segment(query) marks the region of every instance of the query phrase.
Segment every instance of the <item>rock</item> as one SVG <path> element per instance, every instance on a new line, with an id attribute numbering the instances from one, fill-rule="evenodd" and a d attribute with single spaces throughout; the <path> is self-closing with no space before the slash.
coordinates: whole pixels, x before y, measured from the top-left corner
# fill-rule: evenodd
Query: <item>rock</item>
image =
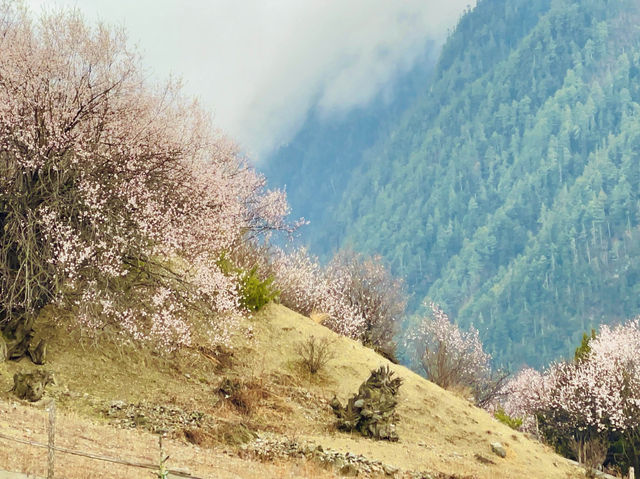
<path id="1" fill-rule="evenodd" d="M 399 471 L 398 468 L 394 467 L 390 465 L 383 465 L 383 469 L 386 475 L 391 476 L 393 476 Z"/>
<path id="2" fill-rule="evenodd" d="M 44 365 L 46 361 L 47 348 L 47 344 L 45 339 L 41 339 L 36 346 L 30 345 L 27 351 L 33 363 L 39 365 Z"/>
<path id="3" fill-rule="evenodd" d="M 8 359 L 14 360 L 19 359 L 26 355 L 31 341 L 35 333 L 33 327 L 35 320 L 34 316 L 27 316 L 25 317 L 19 316 L 2 323 L 0 327 L 0 332 L 4 339 L 8 350 Z"/>
<path id="4" fill-rule="evenodd" d="M 333 459 L 333 463 L 336 469 L 340 470 L 346 465 L 345 460 L 340 456 L 338 456 Z"/>
<path id="5" fill-rule="evenodd" d="M 53 373 L 48 371 L 35 371 L 31 373 L 15 373 L 13 378 L 14 380 L 14 385 L 11 391 L 20 399 L 27 400 L 31 402 L 39 401 L 43 396 L 47 385 L 55 383 Z"/>
<path id="6" fill-rule="evenodd" d="M 495 443 L 491 443 L 491 446 L 492 452 L 502 458 L 505 458 L 507 454 L 505 449 L 502 444 L 498 442 L 493 442 Z"/>
<path id="7" fill-rule="evenodd" d="M 349 476 L 353 477 L 358 476 L 359 471 L 358 470 L 356 466 L 352 464 L 346 464 L 338 471 L 344 476 Z"/>
<path id="8" fill-rule="evenodd" d="M 115 410 L 119 410 L 123 409 L 126 405 L 126 404 L 124 401 L 120 400 L 116 400 L 111 403 L 110 408 Z"/>

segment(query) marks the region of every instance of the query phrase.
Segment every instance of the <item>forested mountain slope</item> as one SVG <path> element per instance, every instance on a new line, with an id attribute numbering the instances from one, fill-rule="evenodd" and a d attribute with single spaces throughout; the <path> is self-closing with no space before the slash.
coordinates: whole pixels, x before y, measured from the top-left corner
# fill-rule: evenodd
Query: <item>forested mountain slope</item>
<path id="1" fill-rule="evenodd" d="M 362 251 L 383 254 L 414 291 L 415 308 L 427 297 L 441 304 L 461 325 L 474 325 L 497 362 L 516 367 L 524 362 L 536 367 L 573 350 L 582 331 L 600 323 L 640 314 L 640 117 L 640 39 L 638 2 L 623 0 L 602 1 L 482 0 L 473 11 L 466 13 L 444 47 L 431 83 L 421 91 L 389 134 L 381 136 L 353 172 L 342 196 L 326 206 L 334 220 L 323 225 L 335 235 L 339 244 L 350 244 Z"/>
<path id="2" fill-rule="evenodd" d="M 340 229 L 335 227 L 334 214 L 328 207 L 339 203 L 352 174 L 361 163 L 364 153 L 380 139 L 387 136 L 398 119 L 415 100 L 417 95 L 427 87 L 437 59 L 435 44 L 429 40 L 414 67 L 397 78 L 380 92 L 370 103 L 346 112 L 324 112 L 317 108 L 313 110 L 300 130 L 288 144 L 282 145 L 265 159 L 263 169 L 270 185 L 286 188 L 288 199 L 292 207 L 294 217 L 304 216 L 310 223 L 301 230 L 302 239 L 315 253 L 326 259 L 340 246 Z"/>

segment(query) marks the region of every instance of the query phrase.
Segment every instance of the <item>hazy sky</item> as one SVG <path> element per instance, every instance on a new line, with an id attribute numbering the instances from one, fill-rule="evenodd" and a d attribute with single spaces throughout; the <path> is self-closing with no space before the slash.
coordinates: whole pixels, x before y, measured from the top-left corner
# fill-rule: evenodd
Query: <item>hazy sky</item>
<path id="1" fill-rule="evenodd" d="M 442 41 L 466 7 L 476 1 L 467 0 L 25 0 L 36 13 L 42 7 L 79 7 L 90 21 L 98 19 L 117 25 L 124 25 L 132 42 L 140 48 L 146 65 L 160 81 L 172 73 L 182 78 L 187 92 L 200 98 L 203 104 L 212 111 L 216 125 L 234 137 L 257 162 L 272 148 L 290 139 L 302 124 L 311 107 L 316 106 L 326 114 L 364 104 L 401 72 L 407 70 L 421 53 L 428 39 Z"/>

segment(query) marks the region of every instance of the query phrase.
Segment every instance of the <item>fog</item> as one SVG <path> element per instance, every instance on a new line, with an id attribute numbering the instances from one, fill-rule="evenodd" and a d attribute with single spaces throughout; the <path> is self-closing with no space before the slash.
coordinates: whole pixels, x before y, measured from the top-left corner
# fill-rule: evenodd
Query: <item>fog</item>
<path id="1" fill-rule="evenodd" d="M 27 0 L 26 4 L 36 13 L 43 8 L 79 8 L 90 22 L 98 20 L 125 27 L 132 43 L 138 46 L 152 78 L 161 81 L 171 74 L 182 78 L 187 93 L 197 97 L 213 114 L 215 124 L 237 140 L 246 152 L 257 162 L 272 149 L 289 140 L 300 127 L 312 108 L 326 115 L 341 113 L 368 102 L 399 75 L 408 70 L 423 53 L 429 40 L 440 45 L 470 2 L 466 0 L 186 0 L 179 1 L 157 0 Z"/>

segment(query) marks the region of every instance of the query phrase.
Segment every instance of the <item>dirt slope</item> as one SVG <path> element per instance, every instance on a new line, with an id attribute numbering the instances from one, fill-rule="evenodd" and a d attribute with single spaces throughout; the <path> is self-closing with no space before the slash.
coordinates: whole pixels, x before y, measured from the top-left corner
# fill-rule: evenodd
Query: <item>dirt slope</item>
<path id="1" fill-rule="evenodd" d="M 63 329 L 52 320 L 52 311 L 42 316 L 38 333 L 53 337 L 49 362 L 44 368 L 55 371 L 58 384 L 49 388 L 47 397 L 33 406 L 13 399 L 9 393 L 0 393 L 0 433 L 45 439 L 43 405 L 54 397 L 61 412 L 61 441 L 71 447 L 79 440 L 77 430 L 84 431 L 77 446 L 114 456 L 120 448 L 137 458 L 157 459 L 155 429 L 168 430 L 173 464 L 210 477 L 331 477 L 334 473 L 303 459 L 277 458 L 263 465 L 238 444 L 253 434 L 299 444 L 313 444 L 339 452 L 358 454 L 405 471 L 426 471 L 439 476 L 490 478 L 583 478 L 582 472 L 546 447 L 501 424 L 465 400 L 442 389 L 401 366 L 390 366 L 405 381 L 400 390 L 398 443 L 371 440 L 336 431 L 328 404 L 335 394 L 343 402 L 358 389 L 371 370 L 390 362 L 348 338 L 340 337 L 314 321 L 278 305 L 271 305 L 242 323 L 232 355 L 206 350 L 184 350 L 169 356 L 120 344 L 107 336 L 93 341 L 83 337 L 74 329 Z M 329 337 L 335 357 L 319 375 L 311 376 L 300 368 L 297 345 L 311 337 Z M 43 473 L 34 453 L 46 458 L 46 453 L 23 445 L 7 454 L 9 443 L 0 439 L 0 468 Z M 0 391 L 10 390 L 13 373 L 36 368 L 25 360 L 0 364 Z M 73 466 L 71 477 L 103 477 L 100 469 L 85 463 Z M 218 392 L 224 381 L 238 387 L 239 393 L 228 398 Z M 504 460 L 491 452 L 491 442 L 501 442 L 508 452 Z M 120 477 L 150 477 L 148 473 L 128 472 Z M 107 478 L 109 469 L 101 465 Z"/>

